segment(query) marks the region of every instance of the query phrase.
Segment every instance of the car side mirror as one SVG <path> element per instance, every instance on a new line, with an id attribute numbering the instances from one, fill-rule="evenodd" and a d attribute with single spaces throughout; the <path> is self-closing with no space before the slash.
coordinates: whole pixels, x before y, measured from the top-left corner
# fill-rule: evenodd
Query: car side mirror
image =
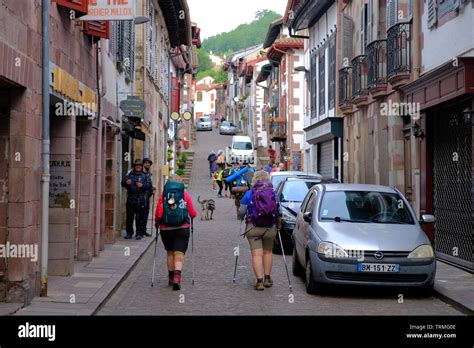
<path id="1" fill-rule="evenodd" d="M 312 217 L 312 213 L 310 212 L 305 212 L 303 215 L 304 222 L 305 221 L 309 223 L 311 223 Z"/>
<path id="2" fill-rule="evenodd" d="M 421 214 L 420 224 L 434 223 L 436 220 L 436 219 L 433 215 L 427 214 L 423 214 L 422 216 Z"/>

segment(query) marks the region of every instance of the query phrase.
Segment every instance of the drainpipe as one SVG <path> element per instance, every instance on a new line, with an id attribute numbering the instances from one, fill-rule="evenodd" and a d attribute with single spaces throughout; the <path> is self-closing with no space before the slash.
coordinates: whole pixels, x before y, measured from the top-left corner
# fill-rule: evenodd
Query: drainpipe
<path id="1" fill-rule="evenodd" d="M 41 222 L 41 263 L 40 296 L 47 296 L 48 274 L 48 258 L 49 236 L 49 205 L 50 161 L 50 117 L 49 112 L 50 108 L 49 81 L 49 76 L 50 72 L 49 65 L 49 0 L 42 0 L 42 64 L 43 68 L 42 73 L 42 101 L 43 107 L 42 130 L 42 181 L 41 213 L 42 217 Z"/>
<path id="2" fill-rule="evenodd" d="M 421 145 L 421 139 L 417 139 L 412 134 L 410 144 L 412 175 L 412 201 L 417 217 L 420 217 L 421 175 L 420 169 Z M 412 49 L 413 64 L 412 69 L 412 81 L 418 79 L 420 74 L 421 59 L 420 54 L 420 41 L 419 37 L 421 33 L 421 25 L 419 17 L 420 11 L 420 6 L 422 6 L 419 1 L 412 1 L 412 28 L 413 32 Z M 412 122 L 417 122 L 416 120 L 412 120 Z"/>
<path id="3" fill-rule="evenodd" d="M 94 256 L 98 256 L 100 252 L 100 232 L 101 210 L 101 188 L 102 166 L 102 133 L 101 110 L 101 97 L 102 99 L 100 84 L 100 72 L 99 61 L 100 47 L 100 40 L 96 44 L 96 65 L 97 99 L 97 122 L 95 127 L 96 131 L 96 181 L 95 214 L 94 243 Z"/>

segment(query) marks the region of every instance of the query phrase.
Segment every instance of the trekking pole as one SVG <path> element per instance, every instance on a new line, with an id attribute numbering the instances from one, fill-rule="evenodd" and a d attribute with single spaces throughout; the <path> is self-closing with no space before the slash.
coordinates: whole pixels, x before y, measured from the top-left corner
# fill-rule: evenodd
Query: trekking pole
<path id="1" fill-rule="evenodd" d="M 285 266 L 287 276 L 289 285 L 289 291 L 292 292 L 292 287 L 289 274 L 288 268 L 284 251 L 282 240 L 279 227 L 278 229 L 277 227 L 278 236 L 279 236 L 280 245 L 282 250 L 282 254 Z"/>
<path id="2" fill-rule="evenodd" d="M 155 272 L 156 260 L 157 246 L 159 233 L 159 229 L 160 228 L 156 227 L 155 245 L 154 252 L 153 262 L 152 275 L 151 285 L 153 288 L 154 284 Z"/>
<path id="3" fill-rule="evenodd" d="M 152 229 L 154 225 L 155 209 L 155 198 L 154 193 L 153 191 L 152 198 L 153 202 L 152 207 Z M 148 220 L 148 217 L 147 218 Z"/>
<path id="4" fill-rule="evenodd" d="M 236 278 L 237 264 L 240 251 L 239 249 L 240 247 L 240 237 L 242 230 L 243 220 L 242 218 L 240 225 L 239 235 L 237 248 L 234 252 L 235 256 L 236 256 L 234 268 L 233 283 L 235 283 L 236 282 Z"/>
<path id="5" fill-rule="evenodd" d="M 193 224 L 193 219 L 191 219 L 191 246 L 192 270 L 192 284 L 194 287 L 194 248 L 193 237 L 194 233 Z"/>

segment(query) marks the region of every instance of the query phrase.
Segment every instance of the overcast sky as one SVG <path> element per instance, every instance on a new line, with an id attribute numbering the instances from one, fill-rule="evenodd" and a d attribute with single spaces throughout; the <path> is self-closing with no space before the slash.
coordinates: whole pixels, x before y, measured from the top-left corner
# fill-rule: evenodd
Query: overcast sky
<path id="1" fill-rule="evenodd" d="M 188 0 L 188 4 L 190 11 L 192 21 L 197 23 L 201 30 L 201 39 L 203 40 L 208 37 L 224 32 L 230 31 L 242 23 L 249 23 L 254 19 L 255 14 L 258 10 L 267 9 L 272 10 L 283 15 L 286 8 L 287 0 Z"/>

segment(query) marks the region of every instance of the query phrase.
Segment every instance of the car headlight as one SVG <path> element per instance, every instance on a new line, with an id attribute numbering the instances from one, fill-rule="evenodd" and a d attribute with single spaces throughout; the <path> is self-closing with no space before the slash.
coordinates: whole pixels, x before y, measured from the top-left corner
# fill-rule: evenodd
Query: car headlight
<path id="1" fill-rule="evenodd" d="M 282 218 L 286 223 L 295 224 L 296 222 L 296 217 L 292 214 L 286 209 L 282 209 Z"/>
<path id="2" fill-rule="evenodd" d="M 434 255 L 433 248 L 430 246 L 432 245 L 421 245 L 414 249 L 407 257 L 408 258 L 432 258 Z"/>
<path id="3" fill-rule="evenodd" d="M 337 258 L 342 257 L 348 257 L 348 255 L 346 251 L 341 247 L 336 244 L 329 242 L 324 242 L 324 241 L 319 243 L 318 248 L 318 253 L 324 254 L 327 257 Z"/>

